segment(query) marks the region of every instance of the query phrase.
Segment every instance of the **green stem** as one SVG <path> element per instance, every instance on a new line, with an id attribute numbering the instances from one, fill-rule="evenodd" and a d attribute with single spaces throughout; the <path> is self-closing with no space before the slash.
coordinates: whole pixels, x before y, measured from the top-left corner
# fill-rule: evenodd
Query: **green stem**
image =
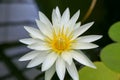
<path id="1" fill-rule="evenodd" d="M 88 18 L 92 12 L 96 4 L 97 0 L 92 0 L 91 4 L 88 10 L 83 18 L 81 22 L 85 22 Z"/>

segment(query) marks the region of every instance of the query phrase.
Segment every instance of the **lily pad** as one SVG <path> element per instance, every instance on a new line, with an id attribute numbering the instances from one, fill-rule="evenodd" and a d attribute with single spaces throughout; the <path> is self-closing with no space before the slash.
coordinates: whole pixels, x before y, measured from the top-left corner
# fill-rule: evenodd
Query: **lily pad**
<path id="1" fill-rule="evenodd" d="M 120 22 L 118 22 L 114 24 L 110 27 L 109 32 L 109 34 L 110 38 L 114 41 L 120 42 Z"/>
<path id="2" fill-rule="evenodd" d="M 120 44 L 118 43 L 115 43 L 108 45 L 104 48 L 103 49 L 101 52 L 101 56 L 100 54 L 101 59 L 106 66 L 110 68 L 110 69 L 120 73 Z"/>
<path id="3" fill-rule="evenodd" d="M 108 68 L 101 62 L 95 62 L 95 64 L 97 68 L 98 69 L 94 69 L 87 67 L 82 68 L 79 72 L 80 80 L 119 80 L 120 78 L 119 79 L 119 74 L 115 72 L 112 71 Z"/>

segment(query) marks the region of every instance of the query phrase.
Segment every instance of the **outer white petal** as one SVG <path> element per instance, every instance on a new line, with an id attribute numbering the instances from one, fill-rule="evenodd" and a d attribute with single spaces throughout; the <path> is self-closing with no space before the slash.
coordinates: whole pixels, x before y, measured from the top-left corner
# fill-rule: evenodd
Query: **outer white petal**
<path id="1" fill-rule="evenodd" d="M 39 41 L 39 43 L 35 43 L 27 46 L 29 47 L 27 48 L 38 50 L 48 50 L 52 49 L 48 46 L 47 46 L 45 42 L 43 42 Z"/>
<path id="2" fill-rule="evenodd" d="M 61 21 L 61 26 L 65 25 L 69 20 L 70 18 L 70 12 L 68 7 L 63 13 Z"/>
<path id="3" fill-rule="evenodd" d="M 58 17 L 58 21 L 59 19 L 60 21 L 61 17 L 60 11 L 58 7 L 56 7 L 56 13 Z"/>
<path id="4" fill-rule="evenodd" d="M 69 25 L 67 26 L 72 26 L 73 27 L 78 19 L 80 14 L 80 10 L 78 10 L 72 17 L 69 22 Z"/>
<path id="5" fill-rule="evenodd" d="M 58 76 L 60 80 L 64 80 L 65 72 L 65 64 L 64 60 L 60 57 L 59 57 L 56 62 L 56 71 Z"/>
<path id="6" fill-rule="evenodd" d="M 52 22 L 55 27 L 60 25 L 58 25 L 60 21 L 61 20 L 59 20 L 55 10 L 53 8 L 52 17 Z"/>
<path id="7" fill-rule="evenodd" d="M 48 18 L 41 12 L 39 10 L 39 15 L 40 21 L 41 21 L 45 24 L 50 27 L 52 27 L 52 25 Z"/>
<path id="8" fill-rule="evenodd" d="M 61 56 L 65 62 L 66 61 L 70 66 L 72 63 L 73 62 L 71 53 L 70 53 L 66 51 L 67 52 L 63 52 L 61 55 Z"/>
<path id="9" fill-rule="evenodd" d="M 92 26 L 94 22 L 90 22 L 90 23 L 85 24 L 80 27 L 74 31 L 74 34 L 72 40 L 76 38 L 82 34 L 86 31 Z"/>
<path id="10" fill-rule="evenodd" d="M 45 71 L 49 69 L 55 62 L 58 56 L 57 53 L 51 52 L 53 53 L 49 53 L 48 56 L 47 56 L 45 61 L 43 62 L 42 67 L 42 71 Z"/>
<path id="11" fill-rule="evenodd" d="M 103 37 L 100 35 L 87 35 L 89 36 L 84 36 L 77 38 L 77 41 L 80 42 L 93 42 Z"/>
<path id="12" fill-rule="evenodd" d="M 24 26 L 25 30 L 29 32 L 30 34 L 31 35 L 35 38 L 40 38 L 38 39 L 44 40 L 44 37 L 40 30 L 37 29 L 32 27 Z"/>
<path id="13" fill-rule="evenodd" d="M 43 34 L 49 37 L 53 37 L 52 36 L 51 32 L 52 33 L 51 27 L 50 27 L 46 25 L 42 22 L 40 20 L 36 20 L 36 22 L 39 28 Z"/>
<path id="14" fill-rule="evenodd" d="M 19 61 L 23 61 L 30 60 L 34 58 L 41 53 L 39 52 L 41 51 L 32 51 L 28 53 L 23 56 L 19 59 Z"/>
<path id="15" fill-rule="evenodd" d="M 75 42 L 77 43 L 73 43 L 71 47 L 74 49 L 88 49 L 97 48 L 99 46 L 97 45 L 92 43 L 80 42 Z"/>
<path id="16" fill-rule="evenodd" d="M 77 71 L 76 67 L 74 63 L 70 64 L 72 65 L 66 64 L 66 66 L 67 70 L 70 75 L 73 79 L 74 80 L 79 80 L 78 72 Z"/>
<path id="17" fill-rule="evenodd" d="M 41 53 L 33 59 L 31 60 L 27 66 L 27 68 L 29 68 L 34 67 L 39 65 L 45 60 L 48 53 L 45 51 Z"/>
<path id="18" fill-rule="evenodd" d="M 60 25 L 61 15 L 58 7 L 55 8 L 57 9 L 53 9 L 52 16 L 52 20 L 53 26 L 54 26 L 57 27 L 55 26 L 60 27 Z"/>
<path id="19" fill-rule="evenodd" d="M 20 39 L 19 41 L 25 44 L 31 45 L 30 44 L 32 44 L 37 42 L 39 42 L 39 40 L 38 39 L 33 39 L 33 38 Z M 40 40 L 40 41 L 42 41 Z"/>
<path id="20" fill-rule="evenodd" d="M 51 80 L 51 79 L 55 72 L 55 66 L 53 65 L 52 67 L 45 72 L 45 80 Z"/>
<path id="21" fill-rule="evenodd" d="M 96 68 L 94 64 L 90 61 L 86 55 L 84 55 L 84 53 L 80 51 L 79 52 L 75 51 L 71 51 L 72 55 L 73 58 L 80 63 L 84 65 L 88 66 L 92 68 Z"/>

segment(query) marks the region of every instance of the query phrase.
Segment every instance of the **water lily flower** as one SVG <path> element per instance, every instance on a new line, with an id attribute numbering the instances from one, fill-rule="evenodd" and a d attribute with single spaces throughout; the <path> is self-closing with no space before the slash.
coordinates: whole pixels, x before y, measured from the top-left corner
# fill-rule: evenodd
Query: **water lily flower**
<path id="1" fill-rule="evenodd" d="M 103 36 L 99 35 L 95 35 L 81 36 L 84 32 L 88 30 L 93 24 L 95 22 L 91 22 L 83 25 L 82 26 L 80 22 L 76 23 L 77 19 L 78 19 L 80 14 L 80 10 L 78 10 L 70 19 L 70 12 L 68 7 L 65 11 L 64 11 L 62 15 L 61 14 L 58 7 L 57 6 L 54 10 L 53 8 L 52 17 L 52 22 L 41 12 L 39 12 L 39 20 L 36 20 L 37 25 L 39 29 L 38 29 L 31 27 L 26 26 L 24 27 L 27 32 L 29 33 L 31 38 L 29 38 L 21 39 L 20 42 L 21 42 L 28 45 L 27 47 L 31 49 L 33 49 L 33 51 L 29 52 L 19 59 L 19 61 L 24 61 L 31 60 L 27 66 L 27 68 L 29 68 L 37 66 L 41 64 L 42 64 L 42 71 L 45 71 L 45 80 L 51 80 L 51 79 L 55 72 L 56 72 L 60 80 L 64 80 L 66 69 L 68 72 L 73 80 L 79 80 L 79 78 L 77 70 L 74 62 L 73 59 L 82 64 L 86 66 L 88 66 L 92 68 L 96 68 L 94 65 L 81 50 L 96 48 L 99 46 L 91 42 L 98 40 Z"/>

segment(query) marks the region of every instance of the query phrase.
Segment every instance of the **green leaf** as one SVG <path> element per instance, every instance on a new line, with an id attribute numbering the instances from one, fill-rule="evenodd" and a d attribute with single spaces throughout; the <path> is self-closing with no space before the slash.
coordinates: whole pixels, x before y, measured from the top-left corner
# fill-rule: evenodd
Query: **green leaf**
<path id="1" fill-rule="evenodd" d="M 101 51 L 101 56 L 100 54 L 101 59 L 105 65 L 111 69 L 112 70 L 117 71 L 115 72 L 120 72 L 120 43 L 115 43 L 111 44 L 107 46 Z"/>
<path id="2" fill-rule="evenodd" d="M 95 62 L 95 64 L 97 68 L 98 69 L 94 69 L 87 67 L 85 67 L 80 70 L 79 71 L 80 80 L 119 80 L 120 75 L 119 74 L 114 72 L 109 69 L 101 62 Z"/>
<path id="3" fill-rule="evenodd" d="M 109 34 L 110 38 L 114 41 L 116 41 L 120 42 L 120 22 L 117 22 L 111 26 L 109 30 Z"/>

